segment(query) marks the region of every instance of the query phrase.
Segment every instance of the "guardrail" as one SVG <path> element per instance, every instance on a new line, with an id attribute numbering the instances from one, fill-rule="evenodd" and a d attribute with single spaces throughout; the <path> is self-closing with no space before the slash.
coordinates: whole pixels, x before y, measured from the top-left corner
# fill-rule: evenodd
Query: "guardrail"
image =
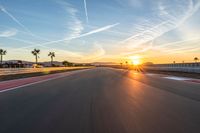
<path id="1" fill-rule="evenodd" d="M 89 68 L 87 67 L 50 67 L 48 68 L 4 68 L 0 69 L 0 76 L 5 75 L 21 74 L 29 73 L 33 73 L 42 72 L 47 73 L 52 71 L 67 70 L 80 69 Z"/>
<path id="2" fill-rule="evenodd" d="M 144 66 L 145 69 L 152 70 L 168 71 L 172 71 L 185 72 L 200 73 L 200 63 L 177 63 L 175 64 L 158 64 L 148 65 Z"/>

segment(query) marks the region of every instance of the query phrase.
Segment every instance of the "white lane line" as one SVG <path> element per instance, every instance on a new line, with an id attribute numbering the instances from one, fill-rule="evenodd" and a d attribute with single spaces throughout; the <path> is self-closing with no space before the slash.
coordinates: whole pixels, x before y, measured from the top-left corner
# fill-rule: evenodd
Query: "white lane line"
<path id="1" fill-rule="evenodd" d="M 185 80 L 193 80 L 191 78 L 179 77 L 171 76 L 167 76 L 169 77 L 162 77 L 168 79 L 169 79 L 182 81 Z"/>

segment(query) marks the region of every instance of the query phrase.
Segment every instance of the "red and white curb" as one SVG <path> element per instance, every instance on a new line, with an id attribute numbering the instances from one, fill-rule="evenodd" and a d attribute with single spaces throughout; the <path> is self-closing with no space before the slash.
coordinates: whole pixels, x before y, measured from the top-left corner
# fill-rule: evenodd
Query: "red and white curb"
<path id="1" fill-rule="evenodd" d="M 64 77 L 69 75 L 74 74 L 81 71 L 85 71 L 83 70 L 78 70 L 76 71 L 71 72 L 67 72 L 61 73 L 53 74 L 42 76 L 33 77 L 20 79 L 5 81 L 0 82 L 0 93 L 13 90 L 23 87 L 29 86 L 31 85 L 40 83 L 56 79 Z"/>

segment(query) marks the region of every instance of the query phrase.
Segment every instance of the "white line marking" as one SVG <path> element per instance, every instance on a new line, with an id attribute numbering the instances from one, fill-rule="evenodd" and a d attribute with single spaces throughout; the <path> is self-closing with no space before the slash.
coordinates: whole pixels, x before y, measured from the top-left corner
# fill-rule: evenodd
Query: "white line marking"
<path id="1" fill-rule="evenodd" d="M 166 77 L 162 77 L 168 79 L 169 79 L 182 81 L 183 80 L 191 80 L 191 78 L 178 77 L 173 76 L 170 76 Z"/>

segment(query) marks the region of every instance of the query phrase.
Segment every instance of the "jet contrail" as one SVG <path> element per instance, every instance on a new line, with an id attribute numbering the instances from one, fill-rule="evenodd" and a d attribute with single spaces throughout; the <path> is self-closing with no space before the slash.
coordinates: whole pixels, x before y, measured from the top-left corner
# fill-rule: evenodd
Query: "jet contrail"
<path id="1" fill-rule="evenodd" d="M 78 36 L 73 37 L 64 39 L 54 41 L 50 41 L 45 43 L 40 44 L 32 45 L 25 47 L 17 48 L 19 49 L 28 48 L 36 46 L 42 46 L 50 44 L 57 43 L 65 41 L 67 41 L 83 37 L 87 36 L 100 32 L 107 30 L 116 26 L 120 24 L 119 23 L 115 23 L 115 24 L 105 26 L 98 29 L 93 30 L 89 32 L 82 34 Z"/>
<path id="2" fill-rule="evenodd" d="M 87 3 L 86 0 L 84 0 L 84 6 L 86 18 L 87 24 L 89 22 L 88 13 L 87 7 Z"/>
<path id="3" fill-rule="evenodd" d="M 142 35 L 148 32 L 158 28 L 161 26 L 166 24 L 170 22 L 169 21 L 165 21 L 149 29 L 137 34 L 130 37 L 120 42 L 121 43 L 127 42 L 128 41 L 134 38 Z"/>
<path id="4" fill-rule="evenodd" d="M 55 43 L 66 41 L 67 41 L 75 39 L 87 36 L 93 34 L 107 30 L 118 25 L 119 25 L 119 23 L 115 23 L 117 24 L 114 24 L 102 27 L 98 29 L 93 30 L 89 32 L 82 34 L 81 35 L 70 38 L 63 39 L 49 42 L 47 42 L 40 45 L 45 45 Z"/>
<path id="5" fill-rule="evenodd" d="M 24 29 L 28 32 L 31 33 L 29 29 L 28 29 L 17 19 L 10 13 L 2 6 L 0 6 L 0 10 L 6 14 L 14 21 Z"/>
<path id="6" fill-rule="evenodd" d="M 48 40 L 43 38 L 42 38 L 34 34 L 24 25 L 15 17 L 9 12 L 1 5 L 0 6 L 0 10 L 6 14 L 15 22 L 25 30 L 26 32 L 34 37 L 35 37 L 39 38 L 43 40 Z"/>

